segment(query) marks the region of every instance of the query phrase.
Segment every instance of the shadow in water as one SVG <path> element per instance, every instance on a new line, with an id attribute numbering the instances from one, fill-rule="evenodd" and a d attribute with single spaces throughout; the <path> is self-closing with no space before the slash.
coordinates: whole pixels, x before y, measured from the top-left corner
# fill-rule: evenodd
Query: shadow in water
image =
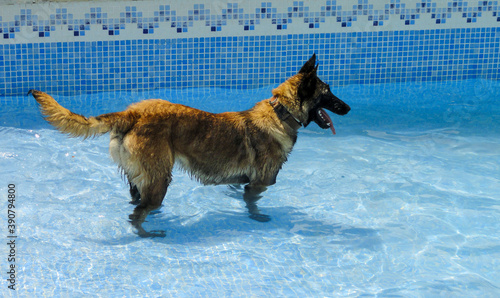
<path id="1" fill-rule="evenodd" d="M 253 235 L 257 234 L 262 237 L 290 239 L 295 236 L 300 236 L 306 238 L 320 238 L 328 244 L 341 246 L 351 249 L 358 249 L 379 250 L 382 241 L 377 230 L 359 227 L 328 223 L 315 219 L 311 219 L 309 215 L 301 212 L 294 207 L 279 207 L 275 208 L 262 208 L 273 219 L 268 222 L 258 222 L 249 218 L 244 209 L 240 212 L 224 211 L 207 213 L 190 217 L 172 216 L 168 217 L 161 209 L 149 215 L 144 225 L 145 229 L 149 231 L 153 230 L 157 233 L 164 234 L 164 237 L 154 237 L 149 239 L 155 242 L 167 244 L 188 245 L 204 245 L 232 241 L 244 235 Z M 88 239 L 83 240 L 95 242 L 104 245 L 123 245 L 139 241 L 146 241 L 135 233 L 121 238 L 102 240 Z"/>
<path id="2" fill-rule="evenodd" d="M 186 216 L 176 216 L 169 212 L 168 208 L 162 207 L 150 213 L 143 224 L 144 229 L 155 234 L 160 237 L 141 238 L 133 227 L 117 238 L 101 239 L 82 238 L 79 240 L 97 243 L 101 245 L 125 245 L 139 241 L 153 241 L 159 243 L 175 245 L 186 245 L 203 246 L 209 244 L 239 241 L 243 235 L 254 236 L 285 241 L 297 236 L 307 239 L 315 238 L 328 245 L 337 245 L 349 249 L 358 249 L 379 250 L 382 242 L 378 231 L 370 228 L 353 226 L 316 219 L 310 214 L 304 212 L 297 208 L 288 207 L 268 207 L 260 208 L 263 213 L 270 216 L 271 220 L 267 222 L 259 222 L 249 218 L 248 210 L 244 207 L 236 210 L 220 210 Z M 219 194 L 242 202 L 244 189 L 237 186 L 230 186 Z"/>

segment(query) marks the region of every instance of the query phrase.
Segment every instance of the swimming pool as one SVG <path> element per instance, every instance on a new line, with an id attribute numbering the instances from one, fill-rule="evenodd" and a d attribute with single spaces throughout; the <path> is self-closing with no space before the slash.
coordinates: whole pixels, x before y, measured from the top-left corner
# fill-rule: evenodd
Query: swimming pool
<path id="1" fill-rule="evenodd" d="M 33 297 L 252 296 L 320 297 L 324 296 L 499 297 L 499 180 L 500 6 L 497 1 L 417 0 L 230 1 L 187 0 L 181 1 L 73 1 L 7 0 L 0 4 L 0 168 L 2 208 L 2 237 L 10 236 L 8 210 L 16 210 L 15 238 L 7 238 L 0 250 L 2 282 L 0 296 Z M 273 219 L 265 224 L 248 219 L 241 192 L 224 186 L 203 187 L 178 170 L 162 208 L 149 216 L 144 228 L 167 231 L 165 238 L 139 239 L 126 220 L 134 207 L 128 204 L 128 189 L 108 155 L 107 136 L 83 141 L 62 136 L 42 120 L 32 97 L 20 96 L 33 88 L 49 93 L 75 112 L 92 115 L 124 109 L 128 104 L 147 98 L 163 98 L 214 112 L 248 109 L 258 100 L 270 97 L 270 90 L 295 72 L 314 53 L 318 55 L 319 75 L 353 110 L 345 117 L 332 116 L 338 135 L 311 126 L 300 131 L 299 139 L 276 184 L 267 191 L 258 206 Z M 17 291 L 8 290 L 10 266 L 16 264 Z M 15 192 L 15 208 L 6 203 Z M 8 256 L 14 248 L 15 262 Z M 16 248 L 7 243 L 15 239 Z"/>
<path id="2" fill-rule="evenodd" d="M 273 220 L 262 224 L 248 218 L 241 192 L 224 186 L 202 186 L 178 170 L 161 209 L 148 217 L 145 228 L 167 231 L 164 238 L 142 239 L 135 234 L 127 220 L 134 206 L 129 204 L 128 188 L 108 156 L 108 136 L 82 141 L 61 135 L 42 120 L 33 97 L 2 97 L 0 119 L 0 192 L 7 195 L 7 183 L 15 184 L 18 240 L 18 296 L 84 297 L 101 296 L 212 296 L 231 297 L 266 296 L 309 297 L 332 296 L 402 296 L 406 297 L 465 296 L 496 297 L 500 292 L 500 106 L 500 82 L 484 80 L 450 82 L 359 85 L 332 88 L 333 92 L 353 108 L 346 117 L 332 116 L 337 132 L 335 136 L 312 125 L 299 131 L 298 142 L 274 184 L 259 203 L 259 208 Z M 240 90 L 211 88 L 169 89 L 141 92 L 119 92 L 72 96 L 55 96 L 58 101 L 75 112 L 91 115 L 124 109 L 129 103 L 148 98 L 162 98 L 214 112 L 247 109 L 259 100 L 270 97 L 274 85 L 256 89 Z M 2 296 L 14 295 L 6 286 L 1 288 Z"/>

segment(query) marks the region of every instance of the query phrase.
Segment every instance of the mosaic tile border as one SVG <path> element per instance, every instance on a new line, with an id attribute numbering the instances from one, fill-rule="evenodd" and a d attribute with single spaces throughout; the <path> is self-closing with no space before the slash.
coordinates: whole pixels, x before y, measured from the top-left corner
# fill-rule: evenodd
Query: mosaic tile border
<path id="1" fill-rule="evenodd" d="M 170 32 L 175 32 L 181 35 L 193 30 L 206 34 L 211 32 L 232 31 L 237 30 L 241 32 L 253 31 L 260 27 L 273 31 L 287 31 L 292 24 L 303 29 L 315 30 L 321 27 L 334 25 L 333 29 L 338 30 L 355 26 L 376 28 L 385 27 L 389 24 L 411 28 L 417 25 L 433 24 L 437 28 L 454 18 L 464 25 L 476 23 L 481 19 L 491 23 L 500 25 L 500 8 L 499 1 L 477 1 L 455 0 L 451 1 L 427 0 L 359 0 L 354 4 L 345 1 L 328 0 L 320 2 L 316 2 L 314 8 L 309 1 L 271 2 L 252 2 L 253 7 L 235 2 L 217 2 L 217 10 L 210 3 L 176 4 L 186 6 L 180 7 L 153 1 L 133 2 L 116 7 L 116 3 L 101 5 L 90 1 L 84 8 L 72 5 L 67 7 L 55 6 L 36 6 L 25 5 L 13 14 L 13 19 L 6 16 L 0 16 L 0 40 L 16 40 L 21 34 L 48 39 L 57 31 L 64 31 L 75 37 L 83 37 L 92 32 L 103 31 L 109 36 L 120 36 L 127 29 L 143 35 L 161 35 L 168 27 Z"/>
<path id="2" fill-rule="evenodd" d="M 86 2 L 67 2 L 0 6 L 0 95 L 24 94 L 28 88 L 39 88 L 54 93 L 71 94 L 126 90 L 143 90 L 161 88 L 221 87 L 226 88 L 253 88 L 279 83 L 296 72 L 296 68 L 314 52 L 318 54 L 321 65 L 321 74 L 331 85 L 391 83 L 396 82 L 457 80 L 478 78 L 500 80 L 500 22 L 499 1 L 431 0 L 368 0 L 270 1 L 263 2 L 187 0 L 166 4 L 162 1 L 146 1 Z"/>

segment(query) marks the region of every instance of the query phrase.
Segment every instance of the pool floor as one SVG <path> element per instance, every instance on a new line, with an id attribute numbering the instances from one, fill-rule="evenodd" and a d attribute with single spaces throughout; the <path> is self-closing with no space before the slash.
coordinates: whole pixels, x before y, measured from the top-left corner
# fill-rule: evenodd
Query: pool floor
<path id="1" fill-rule="evenodd" d="M 384 296 L 399 297 L 497 297 L 500 293 L 500 83 L 480 80 L 457 82 L 337 87 L 333 92 L 351 106 L 352 112 L 343 117 L 332 115 L 338 135 L 310 126 L 300 131 L 298 142 L 274 184 L 259 202 L 260 210 L 273 219 L 262 224 L 248 218 L 241 190 L 222 186 L 202 186 L 177 169 L 161 209 L 147 217 L 146 230 L 164 230 L 167 237 L 143 239 L 137 236 L 127 220 L 134 207 L 129 204 L 128 188 L 108 155 L 108 135 L 83 141 L 62 135 L 43 122 L 31 97 L 3 98 L 0 122 L 0 192 L 7 201 L 7 184 L 16 184 L 17 240 L 17 291 L 10 291 L 4 278 L 0 293 L 4 297 L 201 297 L 331 297 Z M 256 90 L 226 90 L 222 89 L 162 90 L 140 93 L 102 94 L 71 97 L 55 96 L 63 105 L 87 116 L 124 108 L 129 103 L 142 98 L 158 97 L 216 112 L 249 108 L 258 100 L 270 97 L 270 86 Z M 7 247 L 2 245 L 2 271 L 7 270 Z M 7 214 L 6 204 L 2 204 L 2 213 Z M 1 226 L 7 227 L 5 215 Z"/>

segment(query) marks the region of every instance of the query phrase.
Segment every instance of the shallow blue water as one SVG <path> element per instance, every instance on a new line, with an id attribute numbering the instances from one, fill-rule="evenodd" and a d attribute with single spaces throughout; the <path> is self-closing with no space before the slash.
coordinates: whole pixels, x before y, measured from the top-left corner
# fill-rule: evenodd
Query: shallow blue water
<path id="1" fill-rule="evenodd" d="M 7 183 L 16 183 L 18 222 L 18 290 L 13 294 L 2 281 L 0 296 L 41 297 L 133 296 L 308 297 L 332 296 L 473 297 L 497 297 L 500 293 L 500 123 L 500 82 L 473 80 L 460 82 L 339 87 L 332 91 L 353 108 L 345 117 L 332 116 L 338 135 L 311 126 L 301 130 L 294 151 L 278 176 L 277 184 L 270 187 L 259 204 L 261 210 L 273 218 L 266 224 L 248 219 L 240 191 L 223 186 L 202 186 L 180 171 L 174 172 L 174 179 L 161 209 L 148 217 L 145 229 L 166 230 L 166 238 L 142 239 L 135 235 L 127 220 L 134 207 L 128 203 L 128 189 L 108 155 L 108 136 L 87 140 L 71 139 L 55 131 L 42 120 L 31 97 L 0 98 L 0 194 L 6 202 Z M 146 98 L 162 98 L 215 112 L 246 109 L 259 100 L 270 97 L 272 86 L 256 90 L 194 89 L 56 97 L 62 104 L 76 112 L 91 115 L 124 109 L 129 103 Z M 6 204 L 2 203 L 1 232 L 6 237 Z M 2 272 L 7 268 L 7 247 L 0 247 Z"/>

